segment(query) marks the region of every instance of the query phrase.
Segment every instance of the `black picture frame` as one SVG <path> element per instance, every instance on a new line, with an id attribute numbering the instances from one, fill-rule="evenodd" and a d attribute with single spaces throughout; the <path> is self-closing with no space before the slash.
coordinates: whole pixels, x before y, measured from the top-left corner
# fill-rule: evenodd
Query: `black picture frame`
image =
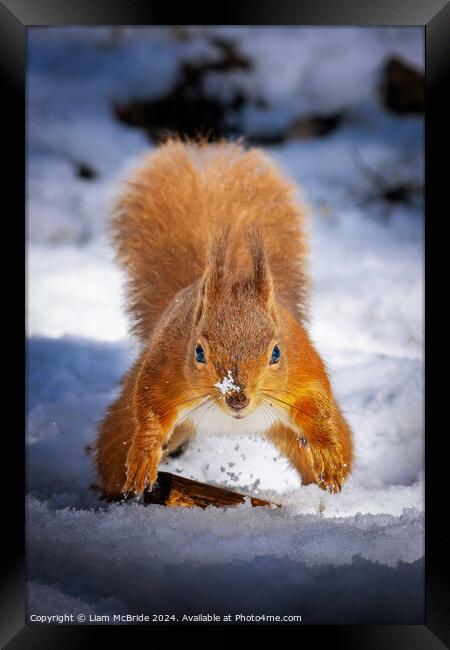
<path id="1" fill-rule="evenodd" d="M 25 232 L 23 214 L 25 138 L 25 67 L 26 29 L 34 25 L 171 25 L 176 14 L 178 24 L 280 25 L 421 26 L 425 29 L 426 59 L 426 272 L 427 374 L 435 350 L 441 354 L 446 312 L 441 301 L 432 312 L 431 291 L 445 282 L 446 239 L 439 235 L 439 225 L 445 221 L 445 177 L 448 157 L 443 156 L 447 133 L 450 48 L 450 3 L 444 0 L 334 0 L 277 1 L 251 0 L 244 3 L 224 2 L 213 11 L 205 6 L 199 11 L 192 7 L 174 10 L 170 5 L 136 0 L 77 0 L 0 0 L 0 72 L 5 90 L 0 106 L 14 145 L 4 159 L 6 167 L 2 192 L 10 217 L 3 231 L 8 250 L 15 242 L 22 251 Z M 447 459 L 439 447 L 448 430 L 439 423 L 438 414 L 445 405 L 444 387 L 434 380 L 432 390 L 427 378 L 425 393 L 426 407 L 426 625 L 396 626 L 298 626 L 295 631 L 303 644 L 310 635 L 316 647 L 330 638 L 335 648 L 387 648 L 430 649 L 448 647 L 450 638 L 448 610 L 448 554 L 442 543 L 447 475 Z M 147 634 L 149 628 L 137 626 L 108 627 L 104 626 L 25 625 L 25 595 L 24 442 L 19 427 L 9 425 L 3 430 L 9 445 L 3 451 L 5 470 L 9 470 L 3 507 L 4 532 L 2 557 L 0 641 L 2 647 L 18 649 L 95 647 L 107 635 L 113 634 L 114 643 L 131 642 L 130 634 Z M 20 320 L 23 307 L 11 308 L 14 295 L 19 305 L 23 304 L 19 288 L 11 288 L 12 278 L 20 285 L 25 266 L 17 254 L 15 268 L 9 263 L 2 276 L 7 283 L 11 299 L 6 308 L 12 315 L 8 319 L 7 348 L 17 344 L 17 350 L 8 380 L 14 384 L 8 387 L 8 393 L 18 393 L 19 404 L 14 416 L 23 406 L 20 395 L 21 364 L 16 359 L 23 359 L 22 325 L 13 323 L 14 312 Z M 19 374 L 15 382 L 14 369 Z"/>

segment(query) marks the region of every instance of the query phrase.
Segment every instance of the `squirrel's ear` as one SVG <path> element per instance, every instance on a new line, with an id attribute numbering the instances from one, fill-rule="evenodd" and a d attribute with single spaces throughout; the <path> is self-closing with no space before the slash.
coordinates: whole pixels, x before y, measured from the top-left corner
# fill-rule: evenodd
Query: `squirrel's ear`
<path id="1" fill-rule="evenodd" d="M 255 288 L 262 299 L 267 303 L 273 303 L 273 285 L 263 240 L 262 234 L 260 229 L 256 227 L 252 227 L 251 229 L 247 230 L 246 234 L 249 244 L 249 249 L 252 262 Z"/>
<path id="2" fill-rule="evenodd" d="M 222 288 L 224 275 L 226 254 L 230 228 L 228 224 L 217 226 L 210 246 L 204 281 L 204 293 L 206 299 L 212 299 L 219 296 Z"/>
<path id="3" fill-rule="evenodd" d="M 196 315 L 196 322 L 198 322 L 203 312 L 204 306 L 207 301 L 212 301 L 220 296 L 223 283 L 226 252 L 229 235 L 229 224 L 217 227 L 209 249 L 208 259 L 204 276 L 202 281 Z"/>

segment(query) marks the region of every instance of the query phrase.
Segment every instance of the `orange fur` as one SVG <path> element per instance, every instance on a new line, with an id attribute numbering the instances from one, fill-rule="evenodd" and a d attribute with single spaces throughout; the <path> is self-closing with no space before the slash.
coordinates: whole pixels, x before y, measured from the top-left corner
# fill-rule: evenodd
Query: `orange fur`
<path id="1" fill-rule="evenodd" d="M 129 278 L 129 309 L 142 347 L 138 360 L 125 378 L 122 393 L 106 414 L 100 430 L 97 445 L 97 466 L 103 492 L 109 497 L 120 495 L 121 491 L 139 493 L 154 482 L 161 458 L 195 433 L 198 413 L 205 413 L 212 433 L 222 414 L 234 417 L 237 425 L 259 412 L 267 418 L 266 435 L 288 458 L 306 482 L 314 482 L 331 491 L 339 490 L 352 465 L 352 439 L 350 430 L 336 404 L 323 363 L 311 343 L 305 328 L 307 288 L 304 212 L 294 201 L 294 188 L 261 152 L 230 143 L 213 144 L 172 140 L 147 157 L 128 182 L 116 208 L 113 231 L 117 251 Z M 198 363 L 194 351 L 200 343 L 207 363 Z M 275 344 L 282 351 L 278 363 L 269 363 Z M 232 376 L 231 389 L 223 381 Z"/>

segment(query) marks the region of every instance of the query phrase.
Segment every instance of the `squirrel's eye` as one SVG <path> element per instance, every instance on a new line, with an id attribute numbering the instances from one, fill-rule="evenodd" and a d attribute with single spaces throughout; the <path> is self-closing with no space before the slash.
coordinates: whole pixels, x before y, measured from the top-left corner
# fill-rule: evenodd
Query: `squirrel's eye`
<path id="1" fill-rule="evenodd" d="M 197 362 L 202 363 L 206 363 L 205 353 L 203 348 L 199 343 L 196 347 L 195 352 L 195 357 Z"/>
<path id="2" fill-rule="evenodd" d="M 281 353 L 279 348 L 277 344 L 273 349 L 270 361 L 270 364 L 273 364 L 278 363 L 279 359 L 280 359 Z"/>

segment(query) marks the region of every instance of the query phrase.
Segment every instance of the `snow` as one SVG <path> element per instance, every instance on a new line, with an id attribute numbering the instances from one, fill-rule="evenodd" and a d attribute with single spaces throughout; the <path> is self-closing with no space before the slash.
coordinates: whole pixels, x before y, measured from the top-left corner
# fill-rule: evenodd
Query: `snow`
<path id="1" fill-rule="evenodd" d="M 189 28 L 194 40 L 175 40 L 170 29 L 34 28 L 29 29 L 27 211 L 27 430 L 28 614 L 51 615 L 61 613 L 196 613 L 238 611 L 252 613 L 301 614 L 305 623 L 423 622 L 424 491 L 423 362 L 423 209 L 420 197 L 409 205 L 380 202 L 356 155 L 391 181 L 423 182 L 423 126 L 421 118 L 392 116 L 381 110 L 374 93 L 382 60 L 395 52 L 417 66 L 423 65 L 422 29 L 407 28 L 271 29 L 229 28 L 229 32 L 258 63 L 253 73 L 232 73 L 225 88 L 213 74 L 208 82 L 217 93 L 240 87 L 269 100 L 272 108 L 249 108 L 241 119 L 255 130 L 279 128 L 295 115 L 347 107 L 350 117 L 336 132 L 323 139 L 293 141 L 268 149 L 268 153 L 299 185 L 299 199 L 310 203 L 311 279 L 311 336 L 327 364 L 337 398 L 355 434 L 355 470 L 340 494 L 329 494 L 314 486 L 305 486 L 271 444 L 256 436 L 199 436 L 180 457 L 168 460 L 162 469 L 282 503 L 282 509 L 253 508 L 247 503 L 232 509 L 170 509 L 133 502 L 108 505 L 90 487 L 96 480 L 87 446 L 92 443 L 103 411 L 118 393 L 121 378 L 137 352 L 127 333 L 123 278 L 115 263 L 108 237 L 108 209 L 121 180 L 150 146 L 143 133 L 115 122 L 111 109 L 113 100 L 163 93 L 174 81 L 178 60 L 212 52 L 205 28 Z M 98 175 L 87 181 L 74 174 L 74 162 L 89 163 Z"/>
<path id="2" fill-rule="evenodd" d="M 217 382 L 214 386 L 217 387 L 220 392 L 224 395 L 230 392 L 240 392 L 240 387 L 234 384 L 234 380 L 232 374 L 230 370 L 228 370 L 226 375 L 221 382 Z"/>

